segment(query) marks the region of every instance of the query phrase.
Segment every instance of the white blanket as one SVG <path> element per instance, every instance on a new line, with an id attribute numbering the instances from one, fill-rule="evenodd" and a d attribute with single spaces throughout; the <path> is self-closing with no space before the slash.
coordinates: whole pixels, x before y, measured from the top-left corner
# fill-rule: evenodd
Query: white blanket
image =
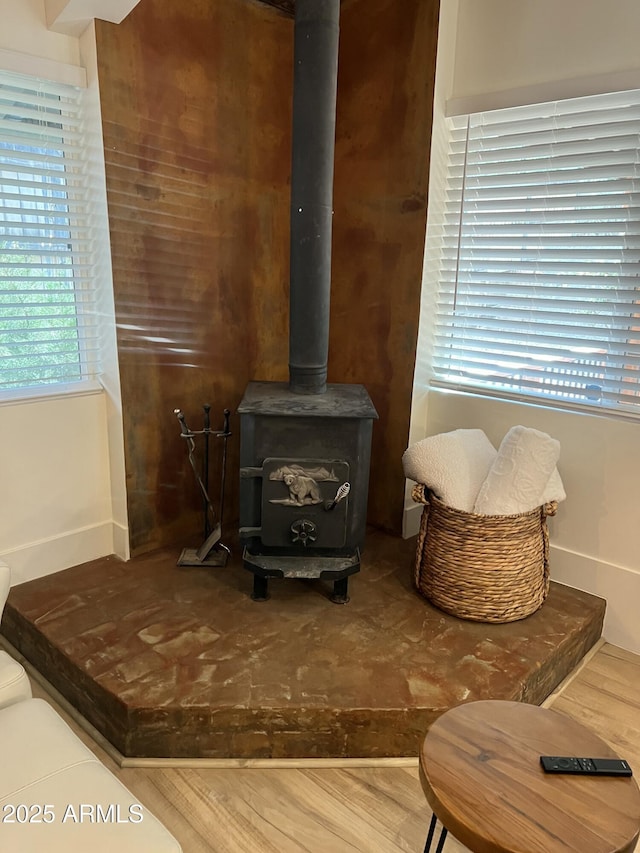
<path id="1" fill-rule="evenodd" d="M 498 453 L 481 429 L 459 429 L 425 438 L 408 447 L 402 458 L 405 477 L 425 485 L 448 506 L 468 512 L 472 511 L 480 488 L 485 480 Z"/>
<path id="2" fill-rule="evenodd" d="M 560 451 L 560 443 L 543 432 L 522 426 L 515 426 L 505 435 L 496 457 L 478 494 L 473 511 L 478 514 L 495 515 L 510 515 L 529 511 L 551 499 L 563 499 L 564 493 L 559 476 L 554 474 Z M 551 498 L 551 494 L 559 489 L 560 493 L 557 497 Z"/>
<path id="3" fill-rule="evenodd" d="M 566 494 L 562 480 L 557 467 L 556 467 L 552 473 L 542 495 L 540 505 L 548 503 L 552 501 L 560 502 L 566 499 Z"/>

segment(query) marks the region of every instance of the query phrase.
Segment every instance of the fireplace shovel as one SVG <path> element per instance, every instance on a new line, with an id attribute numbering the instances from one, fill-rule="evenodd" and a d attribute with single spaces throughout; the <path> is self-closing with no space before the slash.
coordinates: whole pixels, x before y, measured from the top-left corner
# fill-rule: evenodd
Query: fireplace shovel
<path id="1" fill-rule="evenodd" d="M 230 434 L 229 423 L 230 410 L 224 409 L 224 428 L 218 432 L 210 429 L 210 405 L 204 405 L 204 425 L 202 431 L 192 432 L 187 425 L 184 415 L 180 409 L 173 410 L 181 425 L 181 436 L 187 440 L 189 461 L 203 496 L 204 528 L 204 543 L 198 548 L 184 548 L 177 562 L 177 566 L 198 567 L 224 567 L 230 554 L 230 549 L 221 542 L 221 528 L 224 498 L 227 440 Z M 211 435 L 223 438 L 223 447 L 219 520 L 211 527 L 210 519 L 215 521 L 215 512 L 208 495 L 209 439 Z M 205 442 L 202 477 L 198 472 L 194 458 L 195 444 L 194 435 L 203 435 Z"/>

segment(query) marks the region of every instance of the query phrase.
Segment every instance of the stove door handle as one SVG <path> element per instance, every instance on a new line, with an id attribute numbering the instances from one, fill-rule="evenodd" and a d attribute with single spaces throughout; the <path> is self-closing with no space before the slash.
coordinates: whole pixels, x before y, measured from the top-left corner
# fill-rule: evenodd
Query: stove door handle
<path id="1" fill-rule="evenodd" d="M 349 482 L 345 482 L 339 487 L 333 500 L 325 504 L 325 509 L 329 511 L 333 510 L 338 503 L 343 500 L 348 496 L 351 487 Z"/>

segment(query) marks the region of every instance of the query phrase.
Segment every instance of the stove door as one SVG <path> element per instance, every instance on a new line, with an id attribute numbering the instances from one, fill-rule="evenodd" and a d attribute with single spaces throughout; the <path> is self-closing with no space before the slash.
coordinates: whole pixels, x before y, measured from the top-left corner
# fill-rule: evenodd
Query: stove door
<path id="1" fill-rule="evenodd" d="M 346 538 L 349 498 L 349 464 L 342 460 L 297 459 L 285 458 L 266 458 L 263 463 L 262 473 L 261 540 L 265 546 L 311 549 L 332 549 L 344 547 Z"/>

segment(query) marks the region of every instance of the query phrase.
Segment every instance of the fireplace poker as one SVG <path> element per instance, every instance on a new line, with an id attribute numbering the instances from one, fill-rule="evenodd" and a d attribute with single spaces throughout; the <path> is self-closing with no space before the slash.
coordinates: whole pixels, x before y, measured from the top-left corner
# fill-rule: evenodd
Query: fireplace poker
<path id="1" fill-rule="evenodd" d="M 230 409 L 224 409 L 224 421 L 223 430 L 216 435 L 223 438 L 222 465 L 221 476 L 220 497 L 219 506 L 220 504 L 219 516 L 221 525 L 223 520 L 225 484 L 227 454 L 227 440 L 231 434 L 230 429 Z"/>
<path id="2" fill-rule="evenodd" d="M 210 422 L 210 411 L 211 407 L 208 403 L 203 406 L 204 412 L 203 428 L 204 438 L 203 469 L 203 479 L 206 491 L 208 492 L 209 484 L 209 444 Z M 204 511 L 204 540 L 208 538 L 210 532 L 209 517 L 207 510 L 207 504 L 205 500 Z"/>

